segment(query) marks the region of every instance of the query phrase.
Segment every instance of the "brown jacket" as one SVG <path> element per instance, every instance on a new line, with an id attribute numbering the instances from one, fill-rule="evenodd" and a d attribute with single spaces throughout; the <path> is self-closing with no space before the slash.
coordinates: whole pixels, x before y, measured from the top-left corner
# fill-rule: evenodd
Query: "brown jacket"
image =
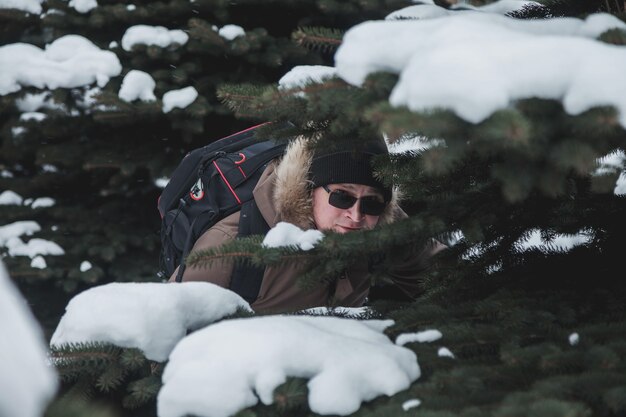
<path id="1" fill-rule="evenodd" d="M 255 311 L 271 312 L 293 311 L 318 306 L 336 305 L 352 307 L 363 305 L 369 291 L 368 262 L 362 262 L 349 270 L 332 284 L 320 284 L 314 288 L 303 289 L 297 280 L 301 271 L 297 265 L 266 268 L 257 300 L 251 305 Z M 294 141 L 288 148 L 281 161 L 270 164 L 261 177 L 253 192 L 258 208 L 270 227 L 274 227 L 279 222 L 284 221 L 294 224 L 303 229 L 314 229 L 310 193 L 308 185 L 308 171 L 310 164 L 310 155 L 303 141 Z M 445 246 L 436 243 L 423 249 L 409 260 L 396 267 L 390 274 L 398 286 L 410 295 L 414 295 L 418 292 L 417 274 L 426 267 L 430 258 Z M 236 238 L 238 230 L 239 212 L 225 218 L 201 235 L 191 250 L 193 251 L 216 247 Z M 207 269 L 187 267 L 183 275 L 183 281 L 208 281 L 226 288 L 230 286 L 232 263 L 217 263 Z M 407 216 L 398 205 L 395 197 L 381 216 L 379 224 L 389 223 Z M 177 271 L 175 271 L 169 281 L 174 281 Z"/>

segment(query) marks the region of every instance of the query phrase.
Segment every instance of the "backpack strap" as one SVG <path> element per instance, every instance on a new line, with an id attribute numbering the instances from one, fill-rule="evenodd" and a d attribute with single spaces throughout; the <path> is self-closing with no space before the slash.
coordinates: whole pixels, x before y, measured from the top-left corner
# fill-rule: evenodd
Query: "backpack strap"
<path id="1" fill-rule="evenodd" d="M 193 227 L 195 224 L 196 218 L 192 223 L 189 231 L 187 235 L 182 253 L 180 262 L 175 280 L 178 283 L 182 282 L 183 275 L 186 268 L 186 257 L 188 256 L 193 245 Z"/>
<path id="2" fill-rule="evenodd" d="M 239 263 L 234 266 L 231 278 L 230 289 L 239 295 L 251 304 L 257 299 L 263 278 L 265 268 L 254 266 L 248 263 Z M 243 204 L 240 213 L 240 219 L 238 227 L 238 238 L 254 235 L 264 235 L 271 229 L 263 217 L 254 199 Z"/>

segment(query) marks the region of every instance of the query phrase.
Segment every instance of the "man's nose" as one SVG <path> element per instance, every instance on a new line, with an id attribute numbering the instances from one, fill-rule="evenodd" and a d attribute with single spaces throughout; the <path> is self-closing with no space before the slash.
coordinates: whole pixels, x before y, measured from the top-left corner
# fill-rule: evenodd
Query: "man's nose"
<path id="1" fill-rule="evenodd" d="M 354 205 L 347 209 L 347 213 L 350 219 L 354 221 L 355 222 L 360 222 L 363 220 L 364 216 L 361 211 L 360 206 L 360 200 L 357 200 Z"/>

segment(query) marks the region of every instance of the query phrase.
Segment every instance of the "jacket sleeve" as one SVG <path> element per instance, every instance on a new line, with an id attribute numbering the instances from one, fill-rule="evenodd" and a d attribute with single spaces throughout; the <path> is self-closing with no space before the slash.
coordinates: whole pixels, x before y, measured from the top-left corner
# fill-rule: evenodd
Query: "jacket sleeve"
<path id="1" fill-rule="evenodd" d="M 192 248 L 191 252 L 217 247 L 236 238 L 238 229 L 239 215 L 239 211 L 223 219 L 203 233 L 197 240 Z M 204 281 L 216 284 L 225 288 L 229 288 L 233 266 L 232 262 L 224 261 L 218 261 L 213 263 L 210 267 L 186 267 L 182 277 L 182 282 L 191 281 Z M 178 271 L 178 267 L 169 279 L 169 282 L 175 282 Z"/>

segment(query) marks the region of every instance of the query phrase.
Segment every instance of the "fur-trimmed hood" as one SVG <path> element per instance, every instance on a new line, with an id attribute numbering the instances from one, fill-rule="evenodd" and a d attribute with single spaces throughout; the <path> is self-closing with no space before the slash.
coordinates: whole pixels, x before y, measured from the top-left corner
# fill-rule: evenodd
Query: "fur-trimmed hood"
<path id="1" fill-rule="evenodd" d="M 275 177 L 273 201 L 278 217 L 282 220 L 296 225 L 304 229 L 310 229 L 315 227 L 312 212 L 311 183 L 309 179 L 309 171 L 312 159 L 312 152 L 308 149 L 306 140 L 302 138 L 295 138 L 288 146 L 283 157 L 275 168 Z M 398 204 L 398 192 L 394 189 L 392 193 L 392 197 L 390 202 L 380 218 L 379 224 L 391 223 L 406 216 Z"/>

